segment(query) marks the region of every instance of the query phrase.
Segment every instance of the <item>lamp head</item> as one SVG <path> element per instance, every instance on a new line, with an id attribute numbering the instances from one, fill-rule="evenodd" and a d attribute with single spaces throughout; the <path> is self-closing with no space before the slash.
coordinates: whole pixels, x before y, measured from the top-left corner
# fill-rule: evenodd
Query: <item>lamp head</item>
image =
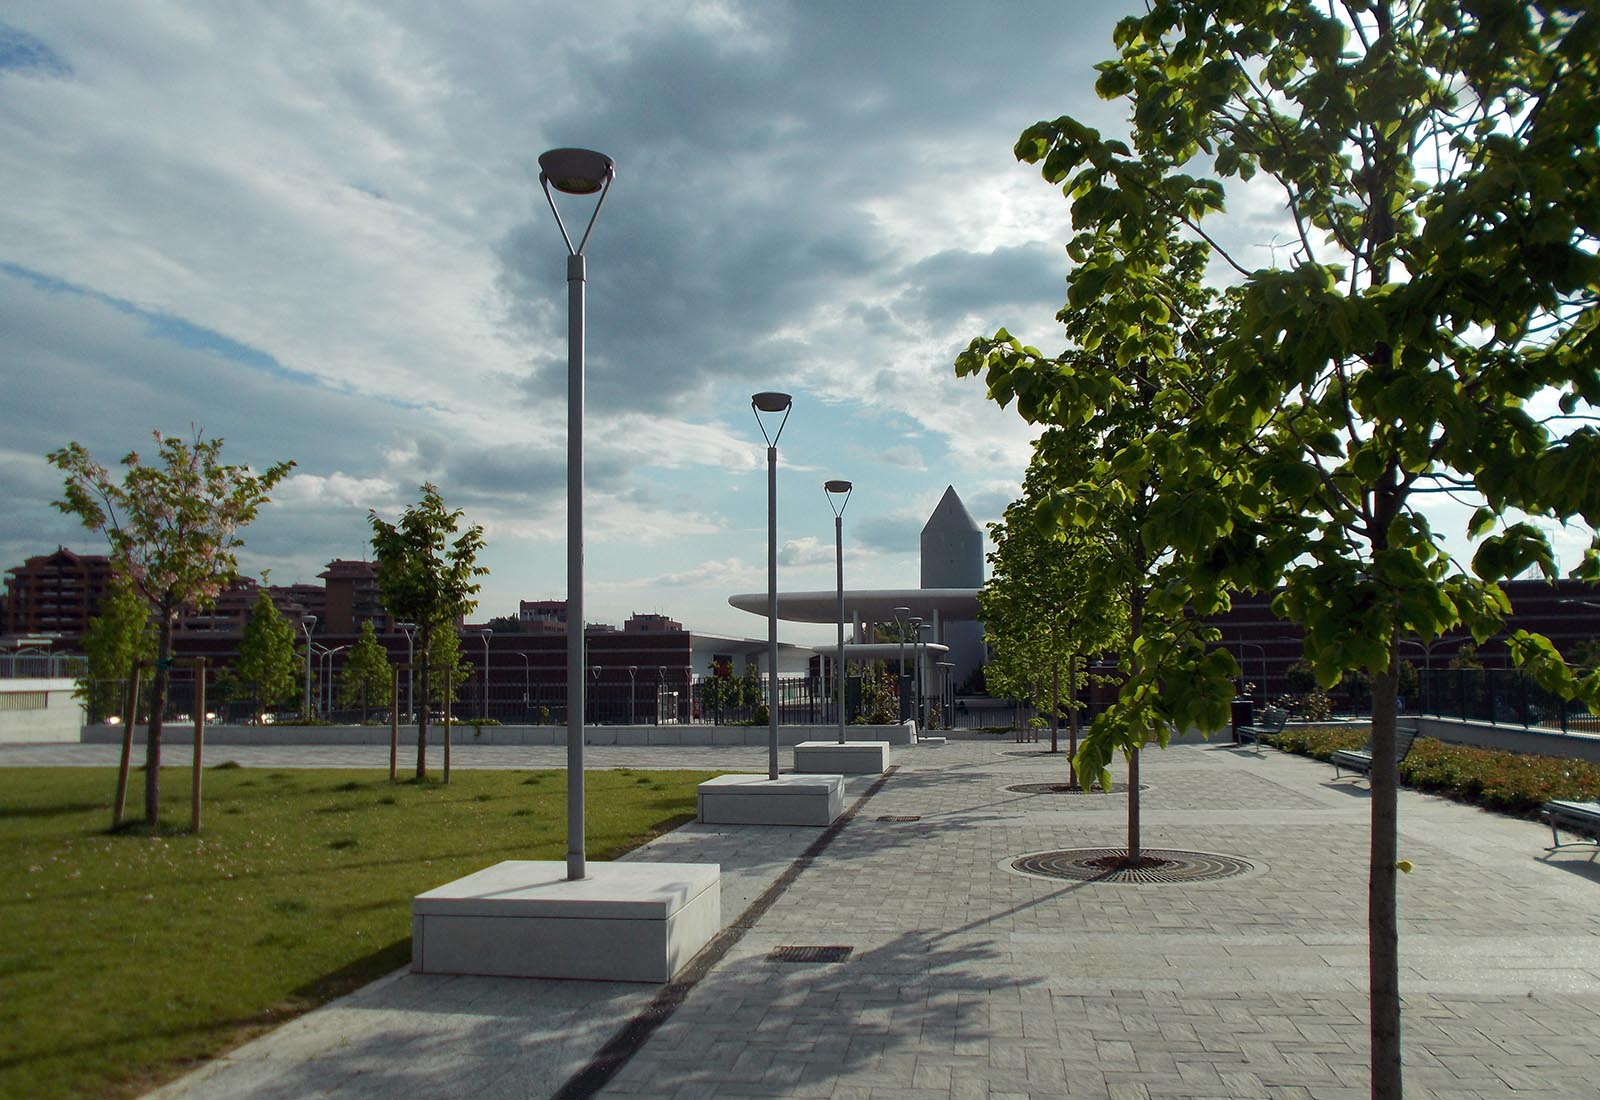
<path id="1" fill-rule="evenodd" d="M 585 195 L 597 193 L 615 176 L 616 166 L 613 158 L 594 151 L 580 148 L 559 148 L 542 153 L 538 158 L 542 180 L 564 194 Z"/>
<path id="2" fill-rule="evenodd" d="M 309 627 L 313 626 L 317 621 L 317 616 L 313 614 L 302 614 L 300 621 L 301 621 L 302 625 Z"/>
<path id="3" fill-rule="evenodd" d="M 752 405 L 758 412 L 769 413 L 776 413 L 788 410 L 793 402 L 790 394 L 773 391 L 766 391 L 752 395 Z"/>
<path id="4" fill-rule="evenodd" d="M 832 494 L 850 493 L 853 488 L 852 482 L 845 480 L 841 480 L 836 479 L 826 481 L 824 485 L 825 492 Z"/>

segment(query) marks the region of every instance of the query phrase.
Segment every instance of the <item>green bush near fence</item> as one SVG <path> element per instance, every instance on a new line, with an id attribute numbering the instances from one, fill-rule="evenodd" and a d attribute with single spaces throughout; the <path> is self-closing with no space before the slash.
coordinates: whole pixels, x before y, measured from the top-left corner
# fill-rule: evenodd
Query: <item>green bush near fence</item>
<path id="1" fill-rule="evenodd" d="M 1576 759 L 1525 754 L 1449 743 L 1419 736 L 1400 767 L 1401 782 L 1406 786 L 1521 817 L 1534 815 L 1543 803 L 1554 799 L 1584 801 L 1600 798 L 1600 764 Z M 1272 742 L 1285 751 L 1328 761 L 1335 750 L 1363 748 L 1371 730 L 1364 725 L 1286 727 Z"/>
<path id="2" fill-rule="evenodd" d="M 1534 814 L 1544 802 L 1554 799 L 1587 801 L 1600 797 L 1600 765 L 1582 760 L 1521 754 L 1446 743 L 1428 738 L 1418 738 L 1401 767 L 1401 778 L 1408 786 L 1478 804 L 1490 809 L 1525 816 Z"/>

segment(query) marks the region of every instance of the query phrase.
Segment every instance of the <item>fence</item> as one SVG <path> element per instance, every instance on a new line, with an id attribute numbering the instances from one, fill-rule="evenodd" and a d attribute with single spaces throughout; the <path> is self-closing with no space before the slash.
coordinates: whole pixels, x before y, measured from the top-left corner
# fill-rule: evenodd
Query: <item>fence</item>
<path id="1" fill-rule="evenodd" d="M 759 700 L 744 699 L 744 691 L 728 689 L 732 680 L 694 677 L 686 670 L 663 668 L 636 671 L 604 669 L 585 678 L 586 725 L 765 724 L 766 689 Z M 491 720 L 504 725 L 545 724 L 566 725 L 566 682 L 525 677 L 502 679 L 498 669 L 486 685 L 481 675 L 470 676 L 456 688 L 451 713 L 453 721 Z M 778 679 L 780 725 L 831 725 L 838 721 L 832 683 L 804 676 Z M 221 696 L 214 678 L 208 680 L 206 703 L 208 720 L 228 724 L 297 721 L 304 714 L 306 691 L 302 680 L 291 697 L 266 708 L 253 698 Z M 314 673 L 310 687 L 310 710 L 317 720 L 335 724 L 388 723 L 390 705 L 381 698 L 364 707 L 342 701 L 337 687 Z M 171 669 L 164 713 L 166 721 L 192 721 L 195 708 L 196 684 L 193 668 L 185 666 Z M 100 681 L 95 684 L 91 721 L 125 712 L 126 683 Z M 409 686 L 402 672 L 400 687 L 401 712 L 412 715 L 422 706 L 421 684 Z M 859 679 L 846 679 L 846 721 L 853 724 L 861 710 Z M 142 684 L 136 721 L 148 720 L 149 681 Z M 946 709 L 930 698 L 926 725 L 940 723 Z M 443 707 L 435 702 L 430 709 L 434 720 L 443 719 Z"/>
<path id="2" fill-rule="evenodd" d="M 1516 726 L 1553 732 L 1600 734 L 1600 718 L 1582 704 L 1564 700 L 1542 688 L 1519 669 L 1434 669 L 1420 671 L 1418 699 L 1407 699 L 1405 709 L 1422 714 Z"/>
<path id="3" fill-rule="evenodd" d="M 80 656 L 71 656 L 40 654 L 9 654 L 0 656 L 0 679 L 77 679 L 87 672 L 87 658 Z"/>

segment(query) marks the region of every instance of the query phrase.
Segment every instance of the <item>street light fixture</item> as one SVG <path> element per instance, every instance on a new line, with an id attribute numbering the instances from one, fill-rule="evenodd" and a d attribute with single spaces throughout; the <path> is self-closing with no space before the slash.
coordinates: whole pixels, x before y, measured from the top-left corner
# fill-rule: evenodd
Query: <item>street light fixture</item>
<path id="1" fill-rule="evenodd" d="M 629 724 L 631 728 L 635 723 L 636 678 L 638 669 L 636 665 L 629 665 L 628 670 L 630 681 L 629 704 Z"/>
<path id="2" fill-rule="evenodd" d="M 584 396 L 585 283 L 586 269 L 583 251 L 616 174 L 616 164 L 609 156 L 590 150 L 563 147 L 540 154 L 540 183 L 567 247 L 568 323 L 568 502 L 567 560 L 568 570 L 567 613 L 567 879 L 585 879 L 583 748 L 584 697 L 583 554 L 583 480 L 582 443 Z M 550 188 L 572 195 L 600 194 L 585 232 L 574 249 Z"/>
<path id="3" fill-rule="evenodd" d="M 838 728 L 838 744 L 846 744 L 845 712 L 844 613 L 845 615 L 842 558 L 842 514 L 854 489 L 850 480 L 827 480 L 824 485 L 825 495 L 835 516 L 836 552 L 836 574 L 837 648 L 835 670 L 835 679 Z"/>
<path id="4" fill-rule="evenodd" d="M 317 621 L 317 616 L 308 613 L 301 616 L 300 623 L 306 640 L 305 655 L 305 679 L 302 716 L 305 721 L 310 721 L 311 695 L 311 633 Z"/>
<path id="5" fill-rule="evenodd" d="M 415 719 L 414 697 L 414 662 L 413 633 L 416 629 L 416 624 L 408 622 L 400 622 L 395 625 L 404 635 L 407 641 L 408 652 L 407 669 L 407 690 L 406 701 L 408 721 Z"/>
<path id="6" fill-rule="evenodd" d="M 767 444 L 768 492 L 768 598 L 769 642 L 769 780 L 776 781 L 779 775 L 778 752 L 779 701 L 777 619 L 777 542 L 776 493 L 777 443 L 792 407 L 792 396 L 783 392 L 765 391 L 754 394 L 751 401 L 752 408 Z M 775 431 L 769 433 L 761 414 L 775 415 L 782 414 Z"/>
<path id="7" fill-rule="evenodd" d="M 893 609 L 897 629 L 896 632 L 899 644 L 897 689 L 896 694 L 899 701 L 899 717 L 902 722 L 906 716 L 906 701 L 904 697 L 905 665 L 904 653 L 905 647 L 906 620 L 910 613 L 910 608 L 901 606 Z"/>
<path id="8" fill-rule="evenodd" d="M 333 655 L 351 647 L 347 644 L 336 647 L 319 646 L 319 660 L 326 669 L 322 693 L 323 697 L 323 712 L 331 717 L 334 699 L 333 694 Z"/>
<path id="9" fill-rule="evenodd" d="M 920 729 L 922 724 L 921 709 L 921 654 L 920 650 L 922 626 L 921 616 L 910 616 L 908 620 L 911 632 L 912 654 L 911 696 L 912 702 L 912 717 Z"/>
<path id="10" fill-rule="evenodd" d="M 488 701 L 490 653 L 489 645 L 493 632 L 492 628 L 484 627 L 480 632 L 484 647 L 484 666 L 482 672 L 480 717 L 489 718 Z"/>

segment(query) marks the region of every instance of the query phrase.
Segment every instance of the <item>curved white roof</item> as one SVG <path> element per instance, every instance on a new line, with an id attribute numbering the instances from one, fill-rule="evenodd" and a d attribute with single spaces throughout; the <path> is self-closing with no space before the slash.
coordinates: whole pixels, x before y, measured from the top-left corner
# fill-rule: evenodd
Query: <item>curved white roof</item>
<path id="1" fill-rule="evenodd" d="M 975 621 L 979 618 L 978 588 L 937 588 L 931 589 L 873 590 L 845 590 L 844 597 L 846 622 L 857 612 L 864 621 L 888 622 L 894 620 L 894 607 L 908 607 L 911 615 L 931 621 L 936 610 L 943 621 Z M 779 592 L 777 598 L 777 616 L 784 621 L 826 623 L 836 622 L 838 594 L 834 590 L 798 592 Z M 737 594 L 729 597 L 730 606 L 764 617 L 767 613 L 767 592 Z"/>

